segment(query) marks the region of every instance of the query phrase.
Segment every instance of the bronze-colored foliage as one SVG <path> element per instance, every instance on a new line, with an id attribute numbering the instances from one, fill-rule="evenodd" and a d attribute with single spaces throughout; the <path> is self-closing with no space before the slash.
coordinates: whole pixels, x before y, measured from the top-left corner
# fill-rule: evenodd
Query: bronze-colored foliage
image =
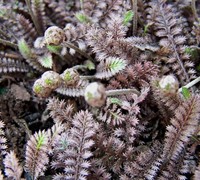
<path id="1" fill-rule="evenodd" d="M 196 78 L 199 74 L 200 10 L 200 2 L 193 0 L 64 0 L 1 0 L 0 5 L 0 111 L 2 116 L 0 120 L 0 139 L 1 163 L 0 179 L 19 179 L 90 180 L 96 179 L 103 180 L 182 180 L 199 179 L 199 158 L 200 106 L 199 85 L 200 77 Z"/>

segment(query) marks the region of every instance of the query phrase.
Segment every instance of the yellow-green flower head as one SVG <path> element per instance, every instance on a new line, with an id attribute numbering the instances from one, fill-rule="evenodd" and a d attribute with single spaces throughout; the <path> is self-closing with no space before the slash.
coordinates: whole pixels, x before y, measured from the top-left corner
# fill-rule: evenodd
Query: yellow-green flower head
<path id="1" fill-rule="evenodd" d="M 90 105 L 94 107 L 100 107 L 104 105 L 106 100 L 106 92 L 104 86 L 101 84 L 96 82 L 92 82 L 94 83 L 91 83 L 86 87 L 84 95 L 86 102 Z"/>
<path id="2" fill-rule="evenodd" d="M 159 87 L 164 90 L 167 91 L 174 93 L 177 92 L 177 91 L 179 87 L 179 83 L 175 76 L 173 75 L 166 75 L 168 76 L 163 76 L 159 82 Z"/>
<path id="3" fill-rule="evenodd" d="M 65 85 L 70 86 L 74 86 L 79 82 L 80 78 L 80 76 L 78 72 L 76 72 L 78 71 L 72 68 L 68 68 L 70 69 L 66 69 L 61 75 L 62 80 L 63 79 Z"/>
<path id="4" fill-rule="evenodd" d="M 59 74 L 53 71 L 46 71 L 42 76 L 41 78 L 43 82 L 43 86 L 46 87 L 47 87 L 53 90 L 59 87 L 62 81 L 62 80 Z"/>
<path id="5" fill-rule="evenodd" d="M 46 98 L 47 96 L 48 98 L 52 90 L 50 88 L 46 87 L 44 87 L 43 82 L 44 81 L 40 78 L 41 79 L 36 80 L 33 86 L 33 90 L 36 95 L 40 97 Z"/>
<path id="6" fill-rule="evenodd" d="M 45 43 L 48 45 L 59 45 L 63 42 L 64 42 L 66 36 L 65 35 L 64 31 L 60 28 L 56 26 L 52 26 L 50 27 L 46 30 L 44 35 Z"/>

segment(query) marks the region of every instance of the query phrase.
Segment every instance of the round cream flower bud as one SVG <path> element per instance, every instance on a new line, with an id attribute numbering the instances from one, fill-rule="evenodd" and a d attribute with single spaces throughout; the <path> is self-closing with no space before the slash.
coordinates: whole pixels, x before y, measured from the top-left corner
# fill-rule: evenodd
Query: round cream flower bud
<path id="1" fill-rule="evenodd" d="M 159 80 L 159 85 L 161 89 L 172 92 L 175 92 L 173 93 L 177 92 L 177 91 L 179 87 L 179 83 L 177 79 L 176 79 L 174 75 L 169 75 L 162 77 L 160 81 Z"/>
<path id="2" fill-rule="evenodd" d="M 41 78 L 43 82 L 43 86 L 49 88 L 53 90 L 59 87 L 62 81 L 62 80 L 59 74 L 53 71 L 47 71 L 44 73 L 43 74 Z"/>
<path id="3" fill-rule="evenodd" d="M 44 38 L 47 45 L 60 45 L 65 39 L 65 35 L 64 31 L 60 28 L 56 26 L 52 26 L 50 27 L 45 31 Z"/>
<path id="4" fill-rule="evenodd" d="M 43 82 L 43 80 L 41 79 L 37 79 L 39 80 L 36 80 L 33 86 L 33 90 L 36 95 L 37 93 L 37 96 L 42 97 L 44 98 L 49 97 L 50 94 L 52 90 L 50 88 L 44 87 Z"/>
<path id="5" fill-rule="evenodd" d="M 106 100 L 106 91 L 103 85 L 99 83 L 95 82 L 94 82 L 92 83 L 91 83 L 86 87 L 84 95 L 86 102 L 93 107 L 100 107 L 104 105 Z"/>
<path id="6" fill-rule="evenodd" d="M 61 77 L 63 80 L 65 84 L 65 85 L 70 86 L 76 85 L 79 81 L 80 80 L 80 76 L 78 72 L 76 72 L 78 71 L 72 68 L 69 69 L 66 69 L 61 75 Z"/>

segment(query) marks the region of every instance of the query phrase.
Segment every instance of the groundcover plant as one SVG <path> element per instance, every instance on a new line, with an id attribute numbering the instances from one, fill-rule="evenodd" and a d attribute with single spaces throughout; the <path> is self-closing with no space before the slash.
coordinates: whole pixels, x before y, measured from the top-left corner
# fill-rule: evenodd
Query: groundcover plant
<path id="1" fill-rule="evenodd" d="M 163 180 L 200 180 L 200 173 L 199 147 L 200 141 L 200 98 L 199 94 L 200 68 L 200 1 L 192 0 L 17 0 L 0 0 L 0 153 L 0 179 L 17 180 L 25 179 L 30 180 Z"/>

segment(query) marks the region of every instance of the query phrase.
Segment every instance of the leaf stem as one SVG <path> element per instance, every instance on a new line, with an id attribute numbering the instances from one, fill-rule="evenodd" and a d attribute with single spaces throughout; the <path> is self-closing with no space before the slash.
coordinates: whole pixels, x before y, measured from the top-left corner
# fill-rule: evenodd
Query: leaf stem
<path id="1" fill-rule="evenodd" d="M 133 93 L 137 95 L 140 95 L 140 92 L 134 88 L 135 89 L 122 89 L 110 90 L 106 91 L 106 95 L 109 96 L 124 95 L 128 94 Z"/>
<path id="2" fill-rule="evenodd" d="M 28 10 L 32 19 L 34 24 L 36 28 L 36 30 L 38 33 L 38 34 L 42 35 L 43 33 L 38 23 L 37 24 L 37 20 L 32 10 L 30 0 L 25 0 L 26 4 L 28 8 Z"/>
<path id="3" fill-rule="evenodd" d="M 133 23 L 132 32 L 133 30 L 132 34 L 135 35 L 137 30 L 138 15 L 138 5 L 137 7 L 138 0 L 131 0 L 131 4 L 134 15 L 133 18 Z"/>
<path id="4" fill-rule="evenodd" d="M 192 0 L 191 2 L 191 6 L 193 13 L 194 16 L 197 21 L 198 21 L 198 16 L 196 8 L 196 0 Z"/>
<path id="5" fill-rule="evenodd" d="M 199 82 L 200 82 L 200 77 L 199 77 L 195 79 L 187 84 L 188 85 L 183 86 L 183 87 L 190 88 Z M 179 87 L 179 92 L 182 92 L 182 86 L 180 89 Z"/>
<path id="6" fill-rule="evenodd" d="M 74 49 L 76 51 L 80 54 L 87 58 L 88 59 L 92 61 L 93 61 L 93 58 L 85 52 L 81 50 L 76 46 L 68 42 L 64 42 L 63 44 L 62 42 L 62 46 Z"/>

